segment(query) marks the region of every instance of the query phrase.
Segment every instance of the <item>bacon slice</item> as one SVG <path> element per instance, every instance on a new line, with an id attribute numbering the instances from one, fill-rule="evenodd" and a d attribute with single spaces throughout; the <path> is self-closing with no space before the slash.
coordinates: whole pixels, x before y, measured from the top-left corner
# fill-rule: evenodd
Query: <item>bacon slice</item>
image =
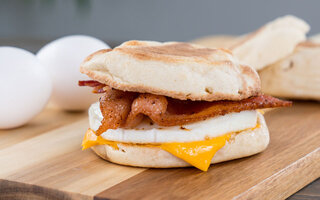
<path id="1" fill-rule="evenodd" d="M 131 111 L 123 127 L 130 128 L 134 127 L 140 123 L 142 119 L 141 115 L 147 115 L 152 121 L 161 126 L 171 126 L 182 125 L 204 120 L 209 118 L 234 112 L 240 112 L 244 110 L 251 110 L 267 108 L 290 106 L 292 102 L 285 101 L 266 95 L 262 95 L 239 101 L 226 101 L 204 102 L 199 102 L 185 101 L 180 103 L 176 100 L 169 99 L 169 102 L 164 96 L 160 96 L 149 94 L 142 94 L 133 101 Z"/>
<path id="2" fill-rule="evenodd" d="M 140 124 L 144 117 L 144 115 L 145 115 L 151 118 L 150 119 L 158 124 L 159 120 L 160 122 L 166 114 L 167 107 L 168 103 L 167 98 L 164 96 L 155 95 L 151 94 L 140 94 L 133 102 L 131 107 L 131 111 L 124 125 L 125 128 L 132 128 Z M 161 125 L 161 121 L 160 124 L 158 125 Z"/>
<path id="3" fill-rule="evenodd" d="M 91 80 L 87 80 L 83 81 L 78 81 L 78 85 L 81 86 L 86 86 L 93 87 L 93 91 L 91 92 L 96 93 L 103 93 L 105 92 L 103 88 L 107 86 L 106 85 L 97 81 Z"/>
<path id="4" fill-rule="evenodd" d="M 103 117 L 102 124 L 97 131 L 96 134 L 99 135 L 109 129 L 116 129 L 119 127 L 124 125 L 131 109 L 131 106 L 134 99 L 137 95 L 136 93 L 128 92 L 112 89 L 111 88 L 106 91 L 106 93 L 99 99 L 100 103 L 100 107 Z"/>
<path id="5" fill-rule="evenodd" d="M 94 87 L 102 85 L 106 85 L 104 84 L 103 84 L 97 81 L 93 80 L 81 80 L 83 81 L 78 81 L 78 85 L 81 86 L 85 86 Z"/>
<path id="6" fill-rule="evenodd" d="M 234 112 L 240 112 L 244 110 L 252 110 L 265 108 L 282 107 L 291 106 L 292 103 L 288 101 L 284 101 L 270 96 L 264 95 L 253 97 L 239 101 L 217 101 L 213 102 L 195 101 L 186 101 L 178 100 L 162 96 L 150 94 L 141 94 L 130 92 L 126 92 L 110 89 L 106 91 L 104 96 L 100 98 L 100 108 L 104 118 L 101 125 L 97 131 L 97 136 L 109 129 L 116 129 L 120 127 L 128 128 L 132 128 L 138 125 L 142 121 L 145 116 L 149 117 L 153 122 L 161 126 L 171 126 L 182 125 L 204 120 L 209 118 Z"/>

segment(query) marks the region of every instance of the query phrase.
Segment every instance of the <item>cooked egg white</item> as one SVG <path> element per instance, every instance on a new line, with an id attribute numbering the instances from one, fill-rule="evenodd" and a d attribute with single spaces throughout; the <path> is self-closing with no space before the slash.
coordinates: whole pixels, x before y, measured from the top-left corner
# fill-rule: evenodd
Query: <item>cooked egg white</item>
<path id="1" fill-rule="evenodd" d="M 206 120 L 180 126 L 162 127 L 155 124 L 151 124 L 148 120 L 143 121 L 139 126 L 133 129 L 125 129 L 121 128 L 115 129 L 109 129 L 100 136 L 109 141 L 114 141 L 128 143 L 138 143 L 142 144 L 146 143 L 150 144 L 159 143 L 200 141 L 210 138 L 221 136 L 228 133 L 241 131 L 247 129 L 256 127 L 258 114 L 256 110 L 250 110 L 248 111 L 243 111 L 239 113 L 232 113 L 221 116 L 210 118 Z M 98 129 L 101 124 L 103 117 L 100 109 L 99 102 L 92 104 L 89 110 L 89 118 L 90 128 L 95 131 Z"/>

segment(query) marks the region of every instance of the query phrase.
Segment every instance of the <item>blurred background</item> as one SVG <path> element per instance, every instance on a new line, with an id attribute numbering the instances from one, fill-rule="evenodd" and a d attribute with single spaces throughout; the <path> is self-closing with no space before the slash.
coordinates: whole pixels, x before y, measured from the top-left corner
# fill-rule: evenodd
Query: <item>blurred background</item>
<path id="1" fill-rule="evenodd" d="M 191 0 L 164 0 L 160 1 L 140 0 L 124 0 L 120 1 L 100 0 L 0 0 L 0 46 L 7 45 L 20 47 L 36 53 L 47 42 L 66 35 L 81 34 L 93 36 L 103 40 L 112 47 L 124 41 L 134 39 L 165 41 L 187 41 L 204 36 L 216 34 L 242 34 L 254 30 L 269 21 L 287 14 L 293 14 L 307 21 L 312 28 L 308 35 L 320 33 L 320 11 L 320 1 L 314 0 L 303 1 L 299 0 L 273 0 L 265 1 L 259 0 L 223 1 L 201 0 L 197 1 Z"/>

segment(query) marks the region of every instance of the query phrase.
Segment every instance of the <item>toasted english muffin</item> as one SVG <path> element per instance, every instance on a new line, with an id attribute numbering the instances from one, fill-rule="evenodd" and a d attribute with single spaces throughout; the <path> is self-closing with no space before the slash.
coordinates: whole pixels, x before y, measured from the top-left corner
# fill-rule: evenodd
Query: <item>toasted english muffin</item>
<path id="1" fill-rule="evenodd" d="M 307 99 L 320 100 L 320 43 L 309 42 L 305 42 L 298 45 L 295 50 L 292 54 L 269 66 L 259 72 L 261 79 L 263 92 L 272 95 L 280 97 L 295 99 Z"/>
<path id="2" fill-rule="evenodd" d="M 234 37 L 230 36 L 226 37 L 212 36 L 211 39 L 197 40 L 193 42 L 203 45 L 207 47 L 223 47 L 231 50 L 236 58 L 257 70 L 260 70 L 269 65 L 287 56 L 292 53 L 296 45 L 306 39 L 306 34 L 310 28 L 306 22 L 296 17 L 288 15 L 277 19 L 266 24 L 254 32 L 238 37 Z"/>
<path id="3" fill-rule="evenodd" d="M 146 41 L 129 41 L 112 50 L 101 50 L 87 57 L 80 67 L 81 72 L 86 74 L 93 79 L 119 90 L 162 95 L 182 100 L 188 99 L 193 100 L 215 101 L 216 100 L 240 100 L 259 94 L 260 88 L 260 81 L 258 75 L 255 70 L 247 66 L 239 64 L 230 51 L 222 49 L 212 49 L 186 43 L 170 42 L 165 43 Z"/>

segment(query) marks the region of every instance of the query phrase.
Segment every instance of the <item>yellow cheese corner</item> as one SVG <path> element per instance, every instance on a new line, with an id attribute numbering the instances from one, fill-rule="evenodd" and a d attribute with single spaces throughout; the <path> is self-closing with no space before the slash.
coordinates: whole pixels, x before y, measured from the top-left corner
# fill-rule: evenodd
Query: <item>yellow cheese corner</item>
<path id="1" fill-rule="evenodd" d="M 100 145 L 109 145 L 113 147 L 115 149 L 119 149 L 117 145 L 117 142 L 111 141 L 106 140 L 100 136 L 96 136 L 95 132 L 91 129 L 89 128 L 85 134 L 85 135 L 82 142 L 82 150 L 84 150 L 93 146 Z"/>
<path id="2" fill-rule="evenodd" d="M 160 148 L 161 148 L 181 159 L 187 162 L 197 168 L 203 171 L 207 171 L 211 163 L 211 161 L 216 152 L 224 146 L 226 142 L 230 139 L 232 134 L 227 134 L 222 136 L 216 137 L 212 139 L 201 141 L 182 143 L 165 143 L 161 144 Z"/>

